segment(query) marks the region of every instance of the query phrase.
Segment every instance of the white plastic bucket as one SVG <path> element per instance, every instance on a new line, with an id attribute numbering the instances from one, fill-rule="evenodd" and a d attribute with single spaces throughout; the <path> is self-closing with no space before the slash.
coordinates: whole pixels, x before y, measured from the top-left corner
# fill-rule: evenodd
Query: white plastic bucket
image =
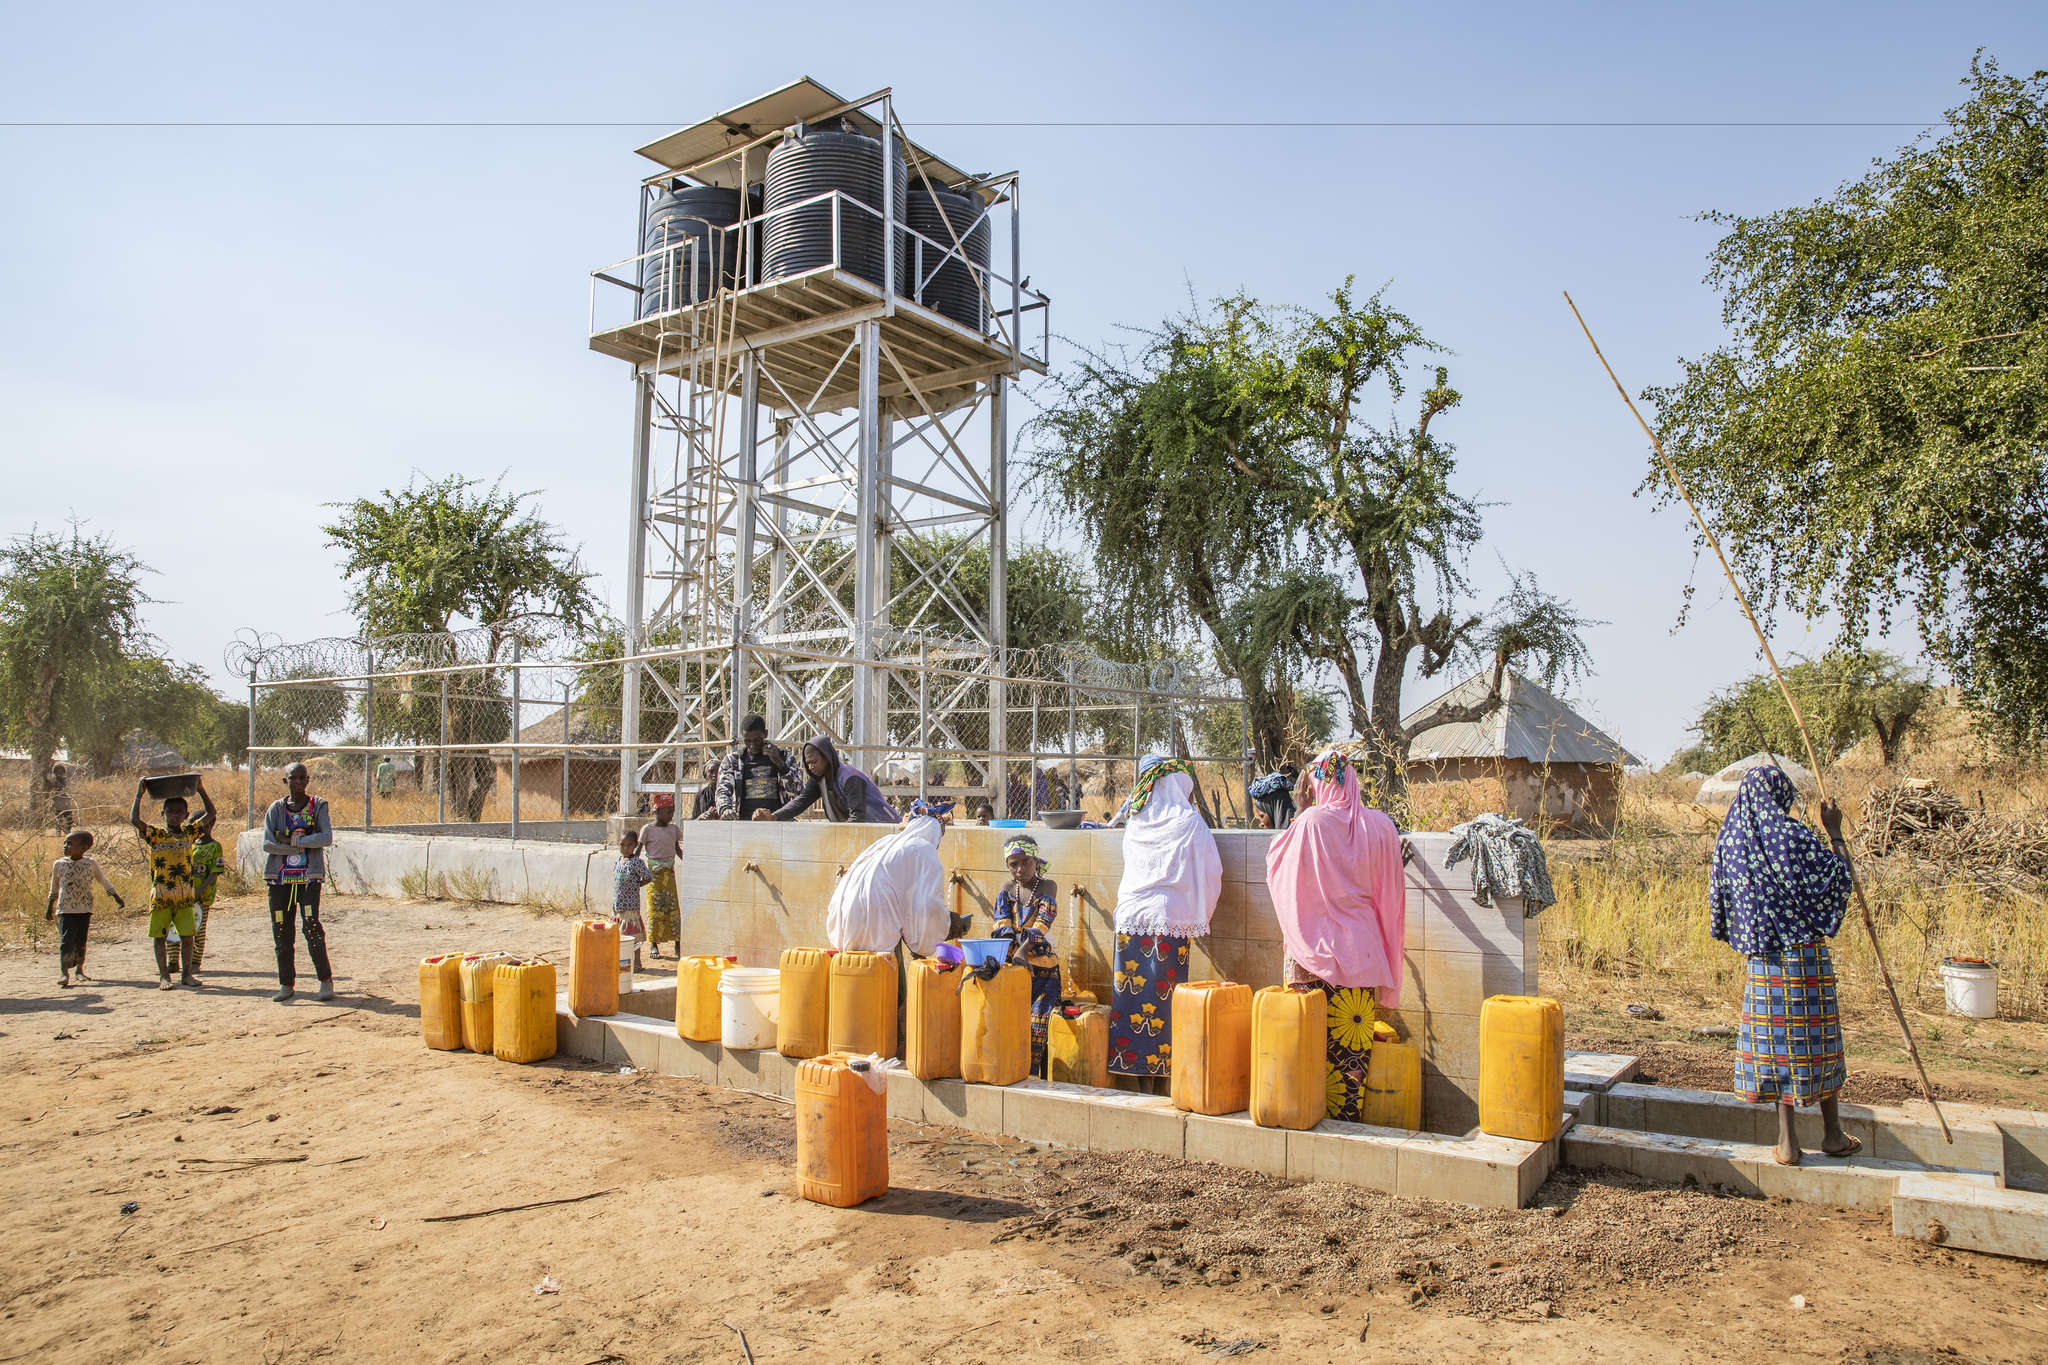
<path id="1" fill-rule="evenodd" d="M 736 1049 L 759 1049 L 775 1047 L 780 1003 L 780 971 L 775 968 L 750 968 L 732 967 L 720 974 L 718 988 L 721 998 L 721 1041 L 724 1047 Z"/>
<path id="2" fill-rule="evenodd" d="M 1940 969 L 1944 984 L 1947 1009 L 1950 1014 L 1975 1019 L 1996 1018 L 1998 971 L 1996 963 L 1944 959 Z"/>

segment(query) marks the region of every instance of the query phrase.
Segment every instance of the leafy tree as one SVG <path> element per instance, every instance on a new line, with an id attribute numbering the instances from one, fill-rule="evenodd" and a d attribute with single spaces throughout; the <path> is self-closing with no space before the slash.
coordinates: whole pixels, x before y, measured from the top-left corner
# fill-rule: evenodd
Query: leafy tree
<path id="1" fill-rule="evenodd" d="M 534 494 L 512 493 L 456 474 L 336 505 L 337 519 L 323 528 L 331 544 L 344 551 L 343 572 L 349 582 L 351 606 L 369 636 L 443 635 L 460 622 L 472 623 L 484 633 L 482 668 L 450 675 L 450 690 L 466 699 L 450 708 L 449 743 L 478 746 L 504 740 L 511 720 L 498 664 L 533 617 L 553 617 L 569 629 L 580 629 L 600 615 L 587 572 L 557 530 L 525 507 Z M 448 791 L 468 820 L 479 820 L 496 778 L 488 753 L 471 751 L 448 759 Z M 379 663 L 389 663 L 388 648 L 404 659 L 413 646 L 402 638 L 380 643 Z M 441 662 L 429 643 L 419 661 L 424 667 Z M 438 685 L 433 718 L 438 739 Z"/>
<path id="2" fill-rule="evenodd" d="M 1203 628 L 1221 666 L 1245 687 L 1260 763 L 1275 763 L 1287 750 L 1294 671 L 1328 665 L 1343 682 L 1353 728 L 1378 758 L 1380 786 L 1396 797 L 1404 790 L 1408 735 L 1401 724 L 1403 683 L 1412 665 L 1426 678 L 1465 660 L 1491 661 L 1490 695 L 1448 718 L 1477 721 L 1501 705 L 1506 668 L 1527 662 L 1552 683 L 1585 668 L 1584 618 L 1522 576 L 1488 614 L 1467 609 L 1466 558 L 1483 533 L 1479 505 L 1454 488 L 1455 454 L 1433 426 L 1461 398 L 1440 366 L 1409 420 L 1376 427 L 1364 417 L 1367 406 L 1404 401 L 1410 360 L 1439 351 L 1410 319 L 1374 296 L 1357 301 L 1347 279 L 1322 310 L 1265 308 L 1243 297 L 1224 301 L 1214 313 L 1172 318 L 1138 360 L 1091 357 L 1038 427 L 1047 439 L 1034 472 L 1095 546 L 1105 587 L 1136 625 L 1178 638 L 1190 617 Z"/>
<path id="3" fill-rule="evenodd" d="M 2038 602 L 2048 563 L 2048 290 L 2048 72 L 2009 78 L 1981 54 L 1964 83 L 1970 94 L 1933 136 L 1875 163 L 1870 173 L 1811 203 L 1753 217 L 1705 214 L 1729 230 L 1712 252 L 1707 281 L 1721 294 L 1729 341 L 1685 365 L 1679 383 L 1645 392 L 1659 409 L 1661 437 L 1695 499 L 1712 517 L 1764 608 L 1839 614 L 1843 647 L 1852 647 L 1909 602 L 1924 642 L 2010 742 L 2038 744 L 2048 723 L 2048 639 L 2038 627 Z M 1655 467 L 1644 485 L 1665 497 L 1673 491 Z"/>
<path id="4" fill-rule="evenodd" d="M 1866 649 L 1832 651 L 1818 659 L 1797 658 L 1785 671 L 1787 684 L 1798 700 L 1822 762 L 1832 762 L 1867 735 L 1876 737 L 1884 766 L 1891 767 L 1901 756 L 1907 735 L 1920 720 L 1935 692 L 1929 679 L 1892 654 Z M 1710 698 L 1692 728 L 1702 742 L 1683 756 L 1711 771 L 1754 752 L 1798 755 L 1804 750 L 1795 721 L 1774 678 L 1766 672 L 1752 675 Z"/>
<path id="5" fill-rule="evenodd" d="M 149 600 L 139 584 L 148 567 L 104 536 L 86 537 L 75 523 L 68 536 L 31 531 L 0 548 L 0 726 L 29 752 L 31 810 L 48 810 L 48 774 L 59 741 L 80 749 L 99 724 L 94 709 L 113 681 L 125 674 L 132 656 L 145 652 L 147 638 L 141 624 L 141 610 Z"/>
<path id="6" fill-rule="evenodd" d="M 293 681 L 318 677 L 319 669 L 303 667 L 290 671 L 277 684 L 268 684 L 258 690 L 255 714 L 256 737 L 259 745 L 304 749 L 313 747 L 318 736 L 336 731 L 347 721 L 350 703 L 348 691 L 340 684 L 318 681 Z"/>
<path id="7" fill-rule="evenodd" d="M 158 739 L 189 760 L 210 764 L 229 754 L 246 754 L 246 705 L 227 702 L 213 691 L 203 670 L 195 665 L 181 665 L 149 653 L 136 653 L 98 680 L 90 721 L 71 739 L 72 752 L 83 757 L 102 772 L 117 765 L 125 739 L 139 732 Z M 236 719 L 244 726 L 240 733 L 230 731 Z"/>

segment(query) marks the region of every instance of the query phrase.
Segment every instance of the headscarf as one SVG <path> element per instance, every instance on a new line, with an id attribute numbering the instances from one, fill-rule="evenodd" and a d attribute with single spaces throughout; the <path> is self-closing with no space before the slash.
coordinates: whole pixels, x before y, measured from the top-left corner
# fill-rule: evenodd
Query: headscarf
<path id="1" fill-rule="evenodd" d="M 1117 933 L 1192 937 L 1205 935 L 1221 890 L 1221 860 L 1214 836 L 1190 801 L 1194 783 L 1186 762 L 1175 759 L 1154 759 L 1143 769 L 1127 808 L 1130 812 L 1122 847 L 1124 864 L 1113 920 Z"/>
<path id="2" fill-rule="evenodd" d="M 1154 754 L 1143 757 L 1138 764 L 1135 783 L 1131 793 L 1120 807 L 1111 823 L 1119 825 L 1143 809 L 1150 799 L 1157 783 L 1165 774 L 1178 773 L 1189 775 L 1192 784 L 1193 769 L 1186 760 Z"/>
<path id="3" fill-rule="evenodd" d="M 834 949 L 892 953 L 900 940 L 920 955 L 928 955 L 945 936 L 950 923 L 938 846 L 943 828 L 940 821 L 926 814 L 908 818 L 901 828 L 870 845 L 857 856 L 833 890 L 826 913 L 827 940 Z"/>
<path id="4" fill-rule="evenodd" d="M 1398 832 L 1389 816 L 1362 803 L 1357 769 L 1345 755 L 1330 749 L 1317 758 L 1309 773 L 1315 801 L 1269 844 L 1267 882 L 1288 956 L 1299 968 L 1338 988 L 1376 987 L 1381 1005 L 1400 1006 L 1406 892 Z"/>
<path id="5" fill-rule="evenodd" d="M 1002 846 L 1002 857 L 1005 865 L 1011 856 L 1021 853 L 1034 859 L 1041 870 L 1049 868 L 1050 864 L 1040 853 L 1035 839 L 1027 835 L 1011 837 Z"/>
<path id="6" fill-rule="evenodd" d="M 1711 936 L 1752 957 L 1831 937 L 1839 930 L 1847 906 L 1850 884 L 1848 865 L 1810 827 L 1789 815 L 1797 790 L 1786 773 L 1773 764 L 1748 771 L 1717 835 L 1710 886 Z"/>

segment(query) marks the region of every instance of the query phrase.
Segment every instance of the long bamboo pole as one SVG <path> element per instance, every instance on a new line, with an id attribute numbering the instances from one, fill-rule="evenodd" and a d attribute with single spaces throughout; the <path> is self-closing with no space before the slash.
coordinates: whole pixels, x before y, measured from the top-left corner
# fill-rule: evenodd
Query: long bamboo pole
<path id="1" fill-rule="evenodd" d="M 1567 290 L 1564 296 L 1596 356 L 1630 412 L 1652 444 L 1663 472 L 1679 493 L 1700 532 L 1711 547 L 1754 633 L 1797 727 L 1822 801 L 1830 800 L 1821 765 L 1800 707 L 1787 683 L 1766 635 L 1738 578 L 1728 560 L 1717 537 L 1710 528 L 1653 429 L 1647 423 L 1601 351 Z M 1916 1070 L 1922 1094 L 1933 1109 L 1946 1141 L 1953 1144 L 1953 1137 L 1934 1095 L 1881 947 L 1872 914 L 1850 853 L 1844 842 L 1830 833 L 1831 844 L 1849 871 L 1852 890 L 1895 1017 Z"/>

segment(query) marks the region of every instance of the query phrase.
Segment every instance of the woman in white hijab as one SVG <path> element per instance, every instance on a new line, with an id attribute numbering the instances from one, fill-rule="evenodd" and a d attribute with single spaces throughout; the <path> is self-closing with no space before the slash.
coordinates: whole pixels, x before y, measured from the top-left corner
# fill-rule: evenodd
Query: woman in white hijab
<path id="1" fill-rule="evenodd" d="M 1109 1069 L 1118 1074 L 1161 1080 L 1171 1075 L 1171 1001 L 1174 989 L 1188 978 L 1189 939 L 1207 934 L 1221 888 L 1221 860 L 1214 836 L 1192 803 L 1193 771 L 1185 760 L 1154 755 L 1141 761 L 1136 785 L 1116 819 L 1125 824 L 1122 873 L 1114 915 L 1116 945 L 1110 1026 Z"/>
<path id="2" fill-rule="evenodd" d="M 945 824 L 919 802 L 897 831 L 862 850 L 837 883 L 828 904 L 826 923 L 827 939 L 834 949 L 893 953 L 900 941 L 920 956 L 929 955 L 947 933 L 950 919 L 945 896 L 945 875 L 937 848 Z"/>

